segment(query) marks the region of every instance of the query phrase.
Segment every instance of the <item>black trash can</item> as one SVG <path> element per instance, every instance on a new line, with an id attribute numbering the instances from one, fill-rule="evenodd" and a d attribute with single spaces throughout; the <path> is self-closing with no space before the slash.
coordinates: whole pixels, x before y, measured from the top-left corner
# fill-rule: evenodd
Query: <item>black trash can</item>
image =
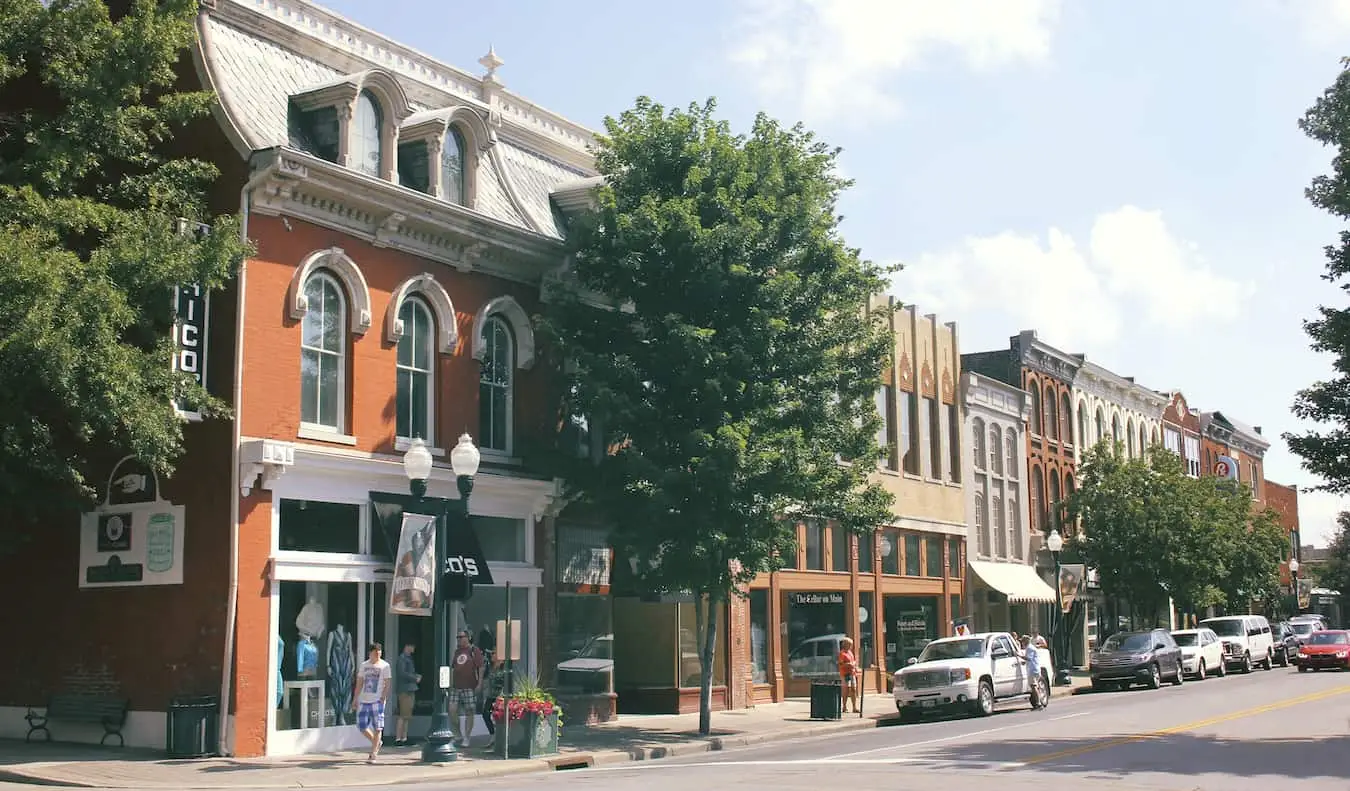
<path id="1" fill-rule="evenodd" d="M 813 681 L 810 686 L 810 719 L 839 720 L 842 715 L 842 689 L 838 681 L 829 682 Z"/>
<path id="2" fill-rule="evenodd" d="M 192 696 L 175 698 L 170 702 L 166 717 L 166 752 L 170 758 L 199 758 L 215 756 L 219 753 L 219 696 Z"/>

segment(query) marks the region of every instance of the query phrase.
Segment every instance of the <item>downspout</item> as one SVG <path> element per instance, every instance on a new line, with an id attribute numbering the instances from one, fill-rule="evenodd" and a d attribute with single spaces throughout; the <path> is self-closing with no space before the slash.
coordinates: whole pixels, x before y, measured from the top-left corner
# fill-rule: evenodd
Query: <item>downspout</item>
<path id="1" fill-rule="evenodd" d="M 231 465 L 229 578 L 222 671 L 218 732 L 221 743 L 220 753 L 225 756 L 233 756 L 234 738 L 228 729 L 237 619 L 237 599 L 239 586 L 240 486 L 240 453 L 241 447 L 243 354 L 247 255 L 240 264 L 237 280 L 235 351 L 233 393 L 233 419 Z M 267 166 L 251 176 L 240 192 L 241 220 L 241 242 L 248 244 L 248 223 L 252 191 L 267 178 L 271 176 L 271 167 Z"/>

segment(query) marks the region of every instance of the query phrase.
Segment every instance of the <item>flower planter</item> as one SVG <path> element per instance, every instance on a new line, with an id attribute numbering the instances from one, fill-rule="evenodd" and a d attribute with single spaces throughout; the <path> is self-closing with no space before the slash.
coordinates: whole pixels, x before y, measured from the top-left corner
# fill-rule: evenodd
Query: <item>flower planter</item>
<path id="1" fill-rule="evenodd" d="M 558 711 L 554 710 L 551 714 L 543 715 L 532 712 L 526 712 L 518 719 L 511 720 L 509 724 L 509 734 L 507 723 L 503 720 L 495 721 L 496 735 L 493 752 L 499 757 L 520 758 L 532 758 L 558 754 Z"/>

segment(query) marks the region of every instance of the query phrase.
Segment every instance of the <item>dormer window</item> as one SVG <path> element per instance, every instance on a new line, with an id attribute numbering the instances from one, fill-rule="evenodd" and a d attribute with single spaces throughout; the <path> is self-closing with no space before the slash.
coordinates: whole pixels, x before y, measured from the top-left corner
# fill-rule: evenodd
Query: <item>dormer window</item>
<path id="1" fill-rule="evenodd" d="M 456 126 L 450 125 L 446 132 L 443 143 L 441 161 L 441 196 L 447 201 L 461 205 L 466 205 L 465 153 L 466 149 L 464 137 Z"/>
<path id="2" fill-rule="evenodd" d="M 341 137 L 338 113 L 335 107 L 322 107 L 309 111 L 304 111 L 292 104 L 288 112 L 288 122 L 290 146 L 330 162 L 338 162 L 340 155 L 340 145 Z"/>
<path id="3" fill-rule="evenodd" d="M 362 91 L 357 98 L 351 133 L 351 150 L 348 160 L 349 166 L 374 177 L 381 177 L 383 170 L 382 128 L 383 124 L 382 114 L 378 104 L 369 91 Z"/>

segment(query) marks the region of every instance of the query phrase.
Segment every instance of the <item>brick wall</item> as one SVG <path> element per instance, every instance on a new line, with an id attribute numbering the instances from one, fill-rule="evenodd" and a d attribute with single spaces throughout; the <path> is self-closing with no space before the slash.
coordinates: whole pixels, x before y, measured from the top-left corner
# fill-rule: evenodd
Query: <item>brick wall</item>
<path id="1" fill-rule="evenodd" d="M 1271 481 L 1266 481 L 1264 486 L 1266 506 L 1276 512 L 1287 537 L 1300 532 L 1300 526 L 1298 508 L 1298 489 L 1293 486 L 1287 486 Z M 1288 586 L 1291 582 L 1287 563 L 1280 563 L 1281 584 Z M 1293 545 L 1291 542 L 1290 548 L 1291 554 Z"/>

